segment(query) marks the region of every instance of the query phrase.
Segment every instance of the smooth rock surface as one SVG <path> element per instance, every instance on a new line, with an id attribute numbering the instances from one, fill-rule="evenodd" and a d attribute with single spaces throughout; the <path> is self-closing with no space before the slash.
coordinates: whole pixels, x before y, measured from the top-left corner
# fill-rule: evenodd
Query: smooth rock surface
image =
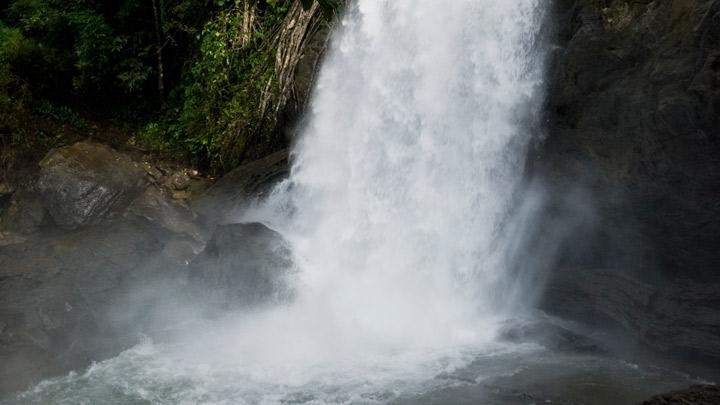
<path id="1" fill-rule="evenodd" d="M 71 229 L 100 222 L 111 214 L 127 207 L 133 199 L 141 193 L 146 183 L 145 172 L 140 165 L 132 160 L 126 155 L 117 152 L 106 146 L 93 143 L 81 142 L 74 145 L 53 150 L 40 163 L 41 168 L 36 188 L 42 197 L 44 205 L 58 226 Z"/>
<path id="2" fill-rule="evenodd" d="M 720 306 L 720 286 L 689 281 L 671 283 L 664 286 L 654 286 L 626 276 L 622 271 L 609 269 L 568 269 L 554 272 L 548 283 L 548 288 L 540 304 L 541 308 L 566 319 L 571 319 L 595 327 L 599 330 L 608 329 L 623 330 L 630 333 L 637 340 L 661 352 L 677 356 L 689 356 L 717 367 L 720 361 L 720 317 L 716 309 Z"/>
<path id="3" fill-rule="evenodd" d="M 190 283 L 206 301 L 215 306 L 226 308 L 252 306 L 286 300 L 292 295 L 286 280 L 291 274 L 291 261 L 290 252 L 286 242 L 278 233 L 259 223 L 233 224 L 218 226 L 205 248 L 190 264 Z"/>
<path id="4" fill-rule="evenodd" d="M 149 187 L 134 201 L 133 201 L 128 209 L 128 214 L 140 217 L 157 224 L 159 226 L 173 233 L 186 235 L 198 241 L 202 241 L 205 233 L 203 229 L 196 223 L 196 215 L 189 206 L 183 201 L 176 200 L 166 194 L 165 190 L 155 187 Z"/>
<path id="5" fill-rule="evenodd" d="M 270 155 L 264 158 L 241 166 L 225 175 L 214 184 L 202 195 L 193 201 L 192 207 L 207 223 L 219 223 L 232 222 L 233 217 L 255 199 L 260 198 L 271 190 L 272 186 L 287 177 L 289 170 L 289 152 L 285 150 Z"/>

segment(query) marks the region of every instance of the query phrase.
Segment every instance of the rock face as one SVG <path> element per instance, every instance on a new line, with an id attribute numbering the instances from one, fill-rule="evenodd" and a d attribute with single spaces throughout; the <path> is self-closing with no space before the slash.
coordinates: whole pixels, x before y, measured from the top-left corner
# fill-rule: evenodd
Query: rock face
<path id="1" fill-rule="evenodd" d="M 38 230 L 38 228 L 47 222 L 48 215 L 40 195 L 36 192 L 29 190 L 20 190 L 13 195 L 2 217 L 2 227 L 8 231 L 15 232 L 21 234 L 30 234 Z"/>
<path id="2" fill-rule="evenodd" d="M 720 232 L 717 199 L 720 188 L 720 2 L 716 0 L 679 1 L 613 1 L 558 0 L 561 49 L 555 53 L 551 70 L 547 105 L 548 135 L 539 157 L 540 170 L 557 185 L 580 178 L 585 180 L 592 192 L 607 233 L 622 229 L 628 220 L 634 221 L 655 268 L 663 268 L 669 275 L 681 274 L 695 278 L 719 279 L 720 252 L 717 248 L 716 235 Z"/>
<path id="3" fill-rule="evenodd" d="M 577 268 L 572 270 L 556 271 L 551 276 L 540 307 L 566 319 L 574 319 L 601 330 L 621 329 L 630 332 L 641 342 L 659 351 L 671 354 L 691 355 L 702 360 L 720 359 L 720 317 L 717 312 L 720 307 L 720 285 L 689 282 L 673 282 L 661 286 L 639 281 L 627 276 L 622 270 Z"/>
<path id="4" fill-rule="evenodd" d="M 120 341 L 127 338 L 127 345 L 131 340 L 106 315 L 108 309 L 118 299 L 129 277 L 146 259 L 159 253 L 164 245 L 141 224 L 128 222 L 107 226 L 96 226 L 0 248 L 0 393 L 23 388 L 32 381 L 86 365 L 89 361 L 105 357 L 124 347 Z"/>
<path id="5" fill-rule="evenodd" d="M 145 185 L 145 174 L 141 166 L 126 156 L 118 153 L 105 146 L 92 143 L 78 143 L 71 146 L 54 150 L 40 163 L 41 171 L 36 187 L 43 199 L 44 204 L 56 224 L 65 228 L 71 228 L 98 223 L 110 213 L 127 207 L 133 199 L 141 193 Z"/>
<path id="6" fill-rule="evenodd" d="M 190 282 L 197 290 L 199 295 L 214 306 L 225 308 L 253 306 L 270 302 L 276 302 L 288 299 L 291 293 L 288 287 L 287 278 L 291 273 L 291 260 L 289 248 L 281 236 L 276 232 L 259 223 L 220 225 L 200 255 L 190 265 Z"/>
<path id="7" fill-rule="evenodd" d="M 642 405 L 673 405 L 677 404 L 688 405 L 711 405 L 720 403 L 720 388 L 716 386 L 704 385 L 697 385 L 689 388 L 689 389 L 656 396 L 642 403 Z"/>
<path id="8" fill-rule="evenodd" d="M 185 202 L 169 198 L 164 194 L 164 190 L 153 187 L 149 187 L 129 206 L 128 213 L 148 220 L 171 232 L 187 235 L 197 241 L 203 240 L 204 230 L 195 222 L 196 215 Z"/>
<path id="9" fill-rule="evenodd" d="M 239 167 L 224 176 L 209 188 L 206 192 L 193 202 L 193 208 L 206 222 L 215 223 L 222 223 L 231 218 L 255 198 L 264 195 L 277 183 L 289 174 L 288 150 L 277 152 L 266 157 Z"/>
<path id="10" fill-rule="evenodd" d="M 720 0 L 650 0 L 636 1 L 614 0 L 557 0 L 558 47 L 552 57 L 546 113 L 546 138 L 539 149 L 531 170 L 547 184 L 552 196 L 547 217 L 569 216 L 574 204 L 565 197 L 575 189 L 582 189 L 592 203 L 592 216 L 568 235 L 541 306 L 548 311 L 578 321 L 594 323 L 600 319 L 626 330 L 636 339 L 663 350 L 697 355 L 712 363 L 720 359 L 719 325 L 720 303 L 716 298 L 720 281 L 720 266 L 718 198 L 720 190 Z M 541 229 L 554 226 L 546 220 Z"/>

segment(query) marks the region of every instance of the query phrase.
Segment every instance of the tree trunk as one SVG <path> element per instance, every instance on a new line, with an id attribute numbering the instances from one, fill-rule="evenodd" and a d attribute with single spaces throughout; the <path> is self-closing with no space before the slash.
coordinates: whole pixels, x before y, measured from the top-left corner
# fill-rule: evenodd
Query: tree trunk
<path id="1" fill-rule="evenodd" d="M 154 14 L 157 44 L 156 45 L 158 84 L 158 94 L 160 102 L 162 108 L 164 108 L 165 100 L 164 75 L 163 56 L 164 41 L 163 24 L 164 3 L 163 0 L 151 0 Z"/>

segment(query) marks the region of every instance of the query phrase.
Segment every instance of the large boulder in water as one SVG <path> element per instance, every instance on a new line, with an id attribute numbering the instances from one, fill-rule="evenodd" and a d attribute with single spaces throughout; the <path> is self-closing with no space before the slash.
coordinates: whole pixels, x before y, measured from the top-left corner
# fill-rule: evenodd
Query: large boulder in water
<path id="1" fill-rule="evenodd" d="M 192 205 L 194 210 L 209 223 L 223 223 L 235 216 L 253 200 L 264 195 L 276 184 L 287 176 L 289 172 L 288 151 L 284 150 L 270 155 L 264 158 L 243 165 L 233 170 L 224 176 L 214 184 L 202 195 L 194 201 Z"/>
<path id="2" fill-rule="evenodd" d="M 39 238 L 0 248 L 0 394 L 22 388 L 43 378 L 87 366 L 92 360 L 100 360 L 127 347 L 135 340 L 126 325 L 117 324 L 107 314 L 125 296 L 130 281 L 148 259 L 161 255 L 165 245 L 143 222 L 126 222 L 92 226 L 74 231 L 43 235 Z"/>
<path id="3" fill-rule="evenodd" d="M 143 218 L 160 227 L 168 231 L 181 235 L 185 235 L 190 237 L 197 241 L 202 240 L 205 235 L 204 231 L 196 222 L 196 215 L 185 201 L 181 200 L 177 200 L 169 197 L 165 189 L 152 186 L 146 189 L 139 197 L 132 202 L 127 212 L 128 216 L 135 216 Z"/>
<path id="4" fill-rule="evenodd" d="M 287 281 L 291 271 L 291 262 L 290 251 L 286 242 L 281 235 L 260 223 L 232 224 L 218 226 L 203 252 L 197 256 L 190 265 L 190 282 L 199 294 L 212 305 L 225 308 L 253 306 L 274 301 L 281 301 L 289 297 L 290 291 Z"/>
<path id="5" fill-rule="evenodd" d="M 68 147 L 59 148 L 50 152 L 40 163 L 41 169 L 36 188 L 43 198 L 45 206 L 56 224 L 66 228 L 73 228 L 98 223 L 112 213 L 126 208 L 135 197 L 143 191 L 145 184 L 145 173 L 141 166 L 126 155 L 117 152 L 106 146 L 93 143 L 81 142 Z"/>

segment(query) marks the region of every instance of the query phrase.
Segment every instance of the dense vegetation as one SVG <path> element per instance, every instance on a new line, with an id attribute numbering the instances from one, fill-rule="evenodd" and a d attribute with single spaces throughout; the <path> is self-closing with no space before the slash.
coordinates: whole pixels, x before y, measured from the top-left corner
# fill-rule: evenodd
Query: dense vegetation
<path id="1" fill-rule="evenodd" d="M 111 137 L 122 138 L 121 134 L 133 134 L 129 141 L 151 148 L 178 152 L 196 164 L 220 171 L 237 164 L 261 134 L 256 108 L 258 96 L 274 73 L 272 36 L 294 0 L 121 0 L 112 2 L 97 0 L 10 0 L 0 4 L 0 169 L 8 169 L 17 158 L 17 150 L 51 146 L 69 136 L 92 130 Z M 335 0 L 316 0 L 327 14 L 334 12 Z M 310 7 L 313 0 L 301 0 L 304 7 Z M 113 142 L 124 142 L 128 139 L 109 139 Z"/>

